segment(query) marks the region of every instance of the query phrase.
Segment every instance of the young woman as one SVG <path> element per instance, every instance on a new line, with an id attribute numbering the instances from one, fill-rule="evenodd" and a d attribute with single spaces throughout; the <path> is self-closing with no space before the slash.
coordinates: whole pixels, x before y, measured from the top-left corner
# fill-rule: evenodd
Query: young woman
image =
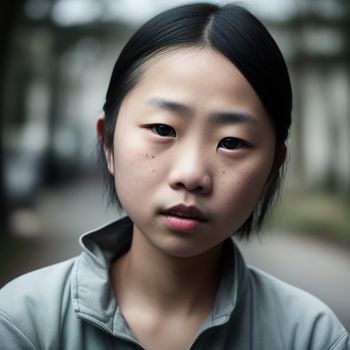
<path id="1" fill-rule="evenodd" d="M 258 229 L 278 186 L 280 170 L 284 162 L 286 151 L 285 143 L 290 125 L 292 100 L 289 76 L 280 51 L 263 25 L 245 9 L 235 5 L 220 6 L 202 3 L 183 6 L 165 12 L 152 19 L 137 31 L 120 54 L 113 71 L 104 106 L 104 115 L 97 121 L 97 130 L 107 170 L 111 196 L 127 212 L 125 218 L 82 236 L 81 241 L 83 252 L 79 257 L 23 276 L 4 287 L 0 293 L 0 333 L 2 349 L 236 349 L 339 349 L 350 349 L 349 335 L 331 311 L 319 300 L 260 271 L 247 267 L 231 236 L 248 238 L 253 228 Z"/>

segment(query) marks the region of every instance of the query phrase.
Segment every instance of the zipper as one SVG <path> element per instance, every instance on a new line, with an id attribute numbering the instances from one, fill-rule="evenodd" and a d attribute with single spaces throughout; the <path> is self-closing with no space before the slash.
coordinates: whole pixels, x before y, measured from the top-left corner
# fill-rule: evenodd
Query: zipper
<path id="1" fill-rule="evenodd" d="M 108 328 L 99 323 L 88 318 L 79 313 L 76 313 L 77 317 L 82 320 L 95 327 L 114 337 L 119 339 L 133 344 L 137 346 L 141 349 L 146 350 L 146 349 L 142 347 L 142 345 L 132 338 L 119 333 L 115 334 Z M 203 336 L 204 333 L 207 333 L 211 331 L 216 328 L 220 327 L 228 321 L 225 321 L 219 324 L 202 330 L 197 336 L 192 343 L 189 348 L 189 350 L 193 350 L 199 342 Z"/>
<path id="2" fill-rule="evenodd" d="M 77 317 L 87 323 L 101 330 L 109 335 L 119 339 L 133 344 L 137 346 L 141 349 L 145 350 L 136 340 L 130 337 L 119 333 L 115 334 L 108 328 L 99 323 L 88 318 L 79 313 L 76 313 Z"/>
<path id="3" fill-rule="evenodd" d="M 194 350 L 203 337 L 204 333 L 208 333 L 215 329 L 216 328 L 223 326 L 227 321 L 228 320 L 221 322 L 220 324 L 214 325 L 204 329 L 198 333 L 197 337 L 194 340 L 188 349 L 190 350 Z"/>

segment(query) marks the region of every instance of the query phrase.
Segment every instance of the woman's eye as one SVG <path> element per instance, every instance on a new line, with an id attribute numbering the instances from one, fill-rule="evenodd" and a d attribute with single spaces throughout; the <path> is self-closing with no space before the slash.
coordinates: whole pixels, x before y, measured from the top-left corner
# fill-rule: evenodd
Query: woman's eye
<path id="1" fill-rule="evenodd" d="M 167 125 L 163 124 L 156 124 L 151 127 L 151 129 L 152 131 L 157 134 L 164 137 L 175 137 L 176 135 L 175 130 L 171 127 Z"/>
<path id="2" fill-rule="evenodd" d="M 219 142 L 218 148 L 219 147 L 231 150 L 239 149 L 245 146 L 245 145 L 240 139 L 232 137 L 228 137 L 223 139 Z"/>

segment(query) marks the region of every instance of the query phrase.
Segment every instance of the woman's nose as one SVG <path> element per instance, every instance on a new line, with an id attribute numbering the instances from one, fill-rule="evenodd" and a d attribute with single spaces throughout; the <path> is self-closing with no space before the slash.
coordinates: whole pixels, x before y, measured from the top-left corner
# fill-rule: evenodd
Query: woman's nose
<path id="1" fill-rule="evenodd" d="M 212 189 L 212 179 L 207 165 L 207 161 L 204 156 L 198 155 L 194 153 L 187 152 L 187 154 L 180 156 L 177 160 L 172 163 L 172 167 L 169 176 L 169 186 L 173 189 L 184 189 L 188 191 L 201 193 L 202 194 L 208 194 Z"/>

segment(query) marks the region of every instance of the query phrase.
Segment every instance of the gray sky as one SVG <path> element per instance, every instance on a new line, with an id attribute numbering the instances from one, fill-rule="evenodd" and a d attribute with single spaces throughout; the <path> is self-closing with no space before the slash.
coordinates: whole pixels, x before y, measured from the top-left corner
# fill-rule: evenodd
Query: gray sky
<path id="1" fill-rule="evenodd" d="M 103 0 L 98 1 L 94 0 L 60 0 L 55 3 L 53 14 L 53 18 L 59 25 L 68 26 L 74 24 L 84 24 L 102 17 L 111 20 L 116 19 L 120 19 L 132 22 L 138 24 L 146 20 L 155 14 L 168 8 L 187 3 L 194 2 L 190 0 Z M 296 0 L 242 0 L 237 2 L 246 7 L 257 15 L 265 18 L 280 19 L 287 18 L 294 10 Z M 27 9 L 34 17 L 38 17 L 44 10 L 43 3 L 46 1 L 40 0 L 30 0 Z M 228 3 L 234 1 L 211 1 L 217 3 Z M 106 5 L 107 11 L 103 12 L 102 2 Z"/>

